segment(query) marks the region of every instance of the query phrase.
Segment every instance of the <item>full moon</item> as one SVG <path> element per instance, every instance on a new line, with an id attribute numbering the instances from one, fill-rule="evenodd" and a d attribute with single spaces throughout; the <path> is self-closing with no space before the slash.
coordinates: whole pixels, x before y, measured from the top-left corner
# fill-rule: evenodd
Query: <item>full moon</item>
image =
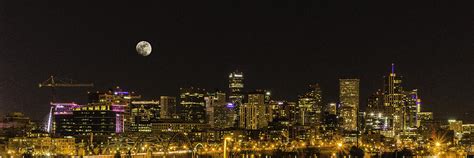
<path id="1" fill-rule="evenodd" d="M 136 46 L 136 50 L 138 53 L 139 54 L 143 56 L 147 56 L 151 54 L 152 48 L 150 43 L 146 41 L 140 41 Z"/>

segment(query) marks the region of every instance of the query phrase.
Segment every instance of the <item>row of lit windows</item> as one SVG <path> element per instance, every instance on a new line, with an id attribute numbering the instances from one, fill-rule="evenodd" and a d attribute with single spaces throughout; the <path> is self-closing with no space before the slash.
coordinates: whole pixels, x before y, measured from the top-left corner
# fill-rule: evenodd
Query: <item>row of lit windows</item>
<path id="1" fill-rule="evenodd" d="M 75 107 L 74 111 L 78 111 L 82 110 L 83 111 L 99 111 L 110 110 L 110 106 L 103 105 L 101 106 L 87 106 L 76 108 Z"/>

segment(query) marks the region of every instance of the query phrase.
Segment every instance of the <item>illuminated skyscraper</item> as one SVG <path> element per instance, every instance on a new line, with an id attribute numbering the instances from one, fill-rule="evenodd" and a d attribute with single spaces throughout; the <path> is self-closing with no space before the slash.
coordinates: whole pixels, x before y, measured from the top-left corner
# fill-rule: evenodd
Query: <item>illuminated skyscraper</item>
<path id="1" fill-rule="evenodd" d="M 225 115 L 223 119 L 221 115 L 218 114 L 223 112 L 220 108 L 224 107 L 227 105 L 226 101 L 226 97 L 225 93 L 218 91 L 214 93 L 208 93 L 206 97 L 205 96 L 206 106 L 206 112 L 208 120 L 208 122 L 211 127 L 215 127 L 217 121 L 218 124 L 222 122 L 220 121 L 226 122 Z M 218 117 L 221 116 L 221 118 Z"/>
<path id="2" fill-rule="evenodd" d="M 248 94 L 248 101 L 247 103 L 243 105 L 242 109 L 240 111 L 240 126 L 241 128 L 252 129 L 260 129 L 268 126 L 268 117 L 266 116 L 266 112 L 265 95 L 265 91 L 261 90 L 257 90 Z"/>
<path id="3" fill-rule="evenodd" d="M 418 113 L 420 112 L 421 108 L 421 99 L 419 98 L 417 89 L 413 89 L 415 90 L 405 92 L 404 101 L 405 103 L 403 113 L 404 111 L 403 124 L 403 129 L 406 130 L 410 128 L 414 129 L 415 128 L 419 127 L 418 118 Z"/>
<path id="4" fill-rule="evenodd" d="M 160 99 L 160 118 L 164 119 L 177 118 L 177 112 L 176 97 L 168 96 L 161 96 Z"/>
<path id="5" fill-rule="evenodd" d="M 392 124 L 393 118 L 390 112 L 392 108 L 385 106 L 384 105 L 384 96 L 381 90 L 379 90 L 370 96 L 369 97 L 368 102 L 367 113 L 365 121 L 366 126 L 366 130 L 371 132 L 375 132 L 379 133 L 380 132 L 385 133 L 382 131 L 392 131 Z"/>
<path id="6" fill-rule="evenodd" d="M 244 105 L 243 103 L 239 110 L 239 116 L 240 114 L 239 121 L 239 127 L 243 129 L 255 130 L 258 129 L 258 125 L 257 106 L 259 106 L 255 104 L 245 103 Z"/>
<path id="7" fill-rule="evenodd" d="M 455 131 L 454 132 L 455 135 L 459 140 L 462 136 L 463 129 L 462 125 L 463 127 L 463 122 L 460 120 L 450 119 L 449 121 L 448 119 L 449 130 Z"/>
<path id="8" fill-rule="evenodd" d="M 268 118 L 266 114 L 267 108 L 267 106 L 266 101 L 270 94 L 267 95 L 267 91 L 260 90 L 256 90 L 256 91 L 249 94 L 248 95 L 248 103 L 251 104 L 257 105 L 257 110 L 258 128 L 260 129 L 268 126 Z"/>
<path id="9" fill-rule="evenodd" d="M 384 77 L 384 87 L 369 98 L 368 103 L 367 115 L 366 116 L 368 122 L 366 122 L 368 126 L 372 125 L 374 126 L 383 123 L 383 127 L 374 127 L 373 129 L 381 129 L 381 131 L 388 134 L 387 137 L 393 136 L 401 132 L 414 130 L 420 126 L 422 116 L 421 109 L 421 100 L 416 89 L 408 91 L 405 91 L 402 85 L 402 77 L 396 74 L 394 64 L 392 64 L 390 74 Z M 370 131 L 371 128 L 367 127 Z M 387 120 L 383 121 L 381 119 Z"/>
<path id="10" fill-rule="evenodd" d="M 339 99 L 340 97 L 340 102 L 342 105 L 349 106 L 353 107 L 357 109 L 359 108 L 359 79 L 341 79 L 339 80 L 340 86 L 340 94 Z"/>
<path id="11" fill-rule="evenodd" d="M 234 110 L 234 116 L 230 116 L 234 118 L 234 122 L 238 127 L 240 119 L 239 113 L 240 115 L 240 106 L 243 102 L 244 98 L 243 87 L 244 89 L 244 76 L 242 72 L 236 71 L 229 74 L 229 98 L 229 102 L 232 103 L 232 108 L 230 109 Z"/>
<path id="12" fill-rule="evenodd" d="M 238 71 L 237 71 L 230 73 L 229 78 L 229 99 L 231 103 L 237 104 L 242 103 L 242 102 L 244 98 L 243 90 L 244 86 L 244 82 L 243 84 L 244 78 L 243 73 Z"/>
<path id="13" fill-rule="evenodd" d="M 344 110 L 346 110 L 343 116 L 343 126 L 345 130 L 357 130 L 357 117 L 359 106 L 359 79 L 341 79 L 339 80 L 340 90 L 339 96 L 340 102 Z M 353 110 L 352 112 L 346 111 L 348 110 Z"/>
<path id="14" fill-rule="evenodd" d="M 403 113 L 404 99 L 404 93 L 402 85 L 402 78 L 395 73 L 395 67 L 392 63 L 391 72 L 389 75 L 385 77 L 385 83 L 383 91 L 384 95 L 384 106 L 389 109 L 388 111 L 388 115 L 393 116 L 393 124 L 394 130 L 398 131 L 403 129 L 403 117 L 404 111 Z"/>
<path id="15" fill-rule="evenodd" d="M 225 101 L 226 97 L 226 94 L 221 92 L 216 92 L 214 96 L 214 102 L 212 105 L 213 114 L 214 120 L 213 127 L 217 129 L 222 129 L 234 127 L 235 120 L 237 115 L 235 109 L 235 105 L 232 103 L 228 103 Z"/>
<path id="16" fill-rule="evenodd" d="M 322 92 L 320 87 L 319 84 L 313 84 L 309 86 L 309 90 L 303 95 L 299 96 L 298 104 L 300 112 L 300 116 L 299 123 L 302 125 L 319 126 L 321 123 L 323 106 L 322 103 Z"/>
<path id="17" fill-rule="evenodd" d="M 203 89 L 191 87 L 192 88 L 181 88 L 180 91 L 180 105 L 178 109 L 179 117 L 181 119 L 190 122 L 206 123 L 205 99 L 204 98 L 205 90 Z"/>
<path id="18" fill-rule="evenodd" d="M 339 115 L 342 119 L 341 126 L 344 130 L 349 131 L 353 131 L 357 129 L 357 123 L 355 118 L 357 117 L 357 113 L 355 109 L 355 107 L 350 106 L 346 106 L 342 105 L 340 111 Z"/>

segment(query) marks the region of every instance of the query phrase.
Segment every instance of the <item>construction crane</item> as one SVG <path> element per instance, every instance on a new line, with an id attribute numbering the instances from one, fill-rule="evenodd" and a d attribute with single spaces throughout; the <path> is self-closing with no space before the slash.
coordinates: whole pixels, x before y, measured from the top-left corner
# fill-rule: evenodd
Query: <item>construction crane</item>
<path id="1" fill-rule="evenodd" d="M 63 87 L 67 88 L 80 87 L 91 87 L 95 86 L 91 83 L 76 83 L 72 80 L 68 79 L 60 79 L 53 76 L 50 76 L 47 80 L 39 84 L 39 88 L 48 87 L 50 87 L 52 90 L 52 100 L 50 101 L 55 102 L 56 100 L 56 88 Z"/>

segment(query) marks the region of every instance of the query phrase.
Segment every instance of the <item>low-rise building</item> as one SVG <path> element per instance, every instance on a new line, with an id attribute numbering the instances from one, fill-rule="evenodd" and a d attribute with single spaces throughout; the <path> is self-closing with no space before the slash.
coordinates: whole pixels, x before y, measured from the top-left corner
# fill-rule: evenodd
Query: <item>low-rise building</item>
<path id="1" fill-rule="evenodd" d="M 209 128 L 209 125 L 205 123 L 191 122 L 187 122 L 182 120 L 176 119 L 161 119 L 161 120 L 151 123 L 151 127 L 153 132 L 186 132 L 197 131 L 201 131 L 205 130 Z"/>

